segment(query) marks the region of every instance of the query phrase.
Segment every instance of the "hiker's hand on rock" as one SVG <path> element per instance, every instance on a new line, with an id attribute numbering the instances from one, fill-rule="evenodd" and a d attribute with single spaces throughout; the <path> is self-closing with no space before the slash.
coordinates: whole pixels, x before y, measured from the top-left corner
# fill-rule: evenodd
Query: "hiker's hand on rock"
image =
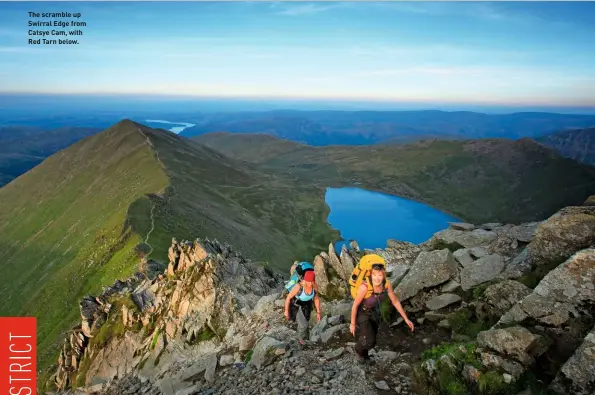
<path id="1" fill-rule="evenodd" d="M 355 323 L 351 323 L 350 326 L 350 330 L 351 334 L 355 337 L 356 324 Z"/>
<path id="2" fill-rule="evenodd" d="M 290 321 L 289 320 L 289 312 L 287 311 L 285 311 L 284 315 L 286 320 Z"/>
<path id="3" fill-rule="evenodd" d="M 317 312 L 317 321 L 319 322 L 321 319 L 321 313 L 319 312 Z"/>
<path id="4" fill-rule="evenodd" d="M 414 331 L 414 324 L 409 320 L 407 320 L 406 323 L 408 325 L 412 332 Z"/>

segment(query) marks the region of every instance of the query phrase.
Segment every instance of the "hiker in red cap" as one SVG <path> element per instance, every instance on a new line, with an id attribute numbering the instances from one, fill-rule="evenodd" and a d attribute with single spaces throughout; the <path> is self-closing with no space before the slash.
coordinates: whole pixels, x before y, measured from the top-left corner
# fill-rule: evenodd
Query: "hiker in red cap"
<path id="1" fill-rule="evenodd" d="M 317 321 L 320 321 L 321 315 L 320 301 L 317 290 L 317 286 L 315 282 L 315 274 L 313 270 L 309 270 L 304 272 L 303 280 L 294 286 L 286 297 L 285 304 L 285 315 L 286 319 L 293 322 L 297 321 L 297 329 L 299 342 L 303 345 L 307 337 L 310 318 L 313 304 L 316 308 L 317 314 Z"/>

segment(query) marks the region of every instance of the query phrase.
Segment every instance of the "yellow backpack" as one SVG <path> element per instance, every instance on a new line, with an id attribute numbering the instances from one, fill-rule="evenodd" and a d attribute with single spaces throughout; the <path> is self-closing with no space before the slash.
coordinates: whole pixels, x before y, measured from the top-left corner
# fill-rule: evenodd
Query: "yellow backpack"
<path id="1" fill-rule="evenodd" d="M 372 295 L 373 289 L 370 277 L 373 264 L 380 264 L 386 267 L 386 262 L 382 257 L 376 254 L 368 254 L 362 257 L 352 272 L 352 274 L 349 280 L 350 290 L 352 298 L 355 299 L 362 282 L 366 281 L 368 287 L 368 291 L 364 298 L 368 298 Z M 388 279 L 385 279 L 385 288 L 388 287 Z"/>

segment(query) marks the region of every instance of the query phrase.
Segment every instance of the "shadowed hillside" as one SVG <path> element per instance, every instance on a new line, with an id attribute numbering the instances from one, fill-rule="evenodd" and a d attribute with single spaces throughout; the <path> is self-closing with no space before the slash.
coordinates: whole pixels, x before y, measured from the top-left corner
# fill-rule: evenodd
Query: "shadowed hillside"
<path id="1" fill-rule="evenodd" d="M 77 127 L 68 127 L 49 130 L 43 130 L 35 127 L 17 126 L 10 127 L 0 127 L 0 188 L 4 185 L 39 164 L 46 158 L 55 153 L 84 138 L 97 133 L 100 129 Z"/>
<path id="2" fill-rule="evenodd" d="M 315 147 L 296 144 L 269 136 L 223 133 L 213 133 L 193 138 L 197 141 L 248 162 L 258 163 L 273 171 L 290 174 L 301 182 L 333 187 L 360 185 L 366 189 L 384 192 L 424 202 L 471 222 L 505 222 L 516 223 L 535 220 L 551 214 L 563 206 L 582 203 L 587 197 L 595 192 L 595 169 L 564 157 L 530 139 L 514 141 L 503 139 L 492 139 L 465 141 L 451 141 L 429 140 L 406 145 L 340 146 Z"/>
<path id="3" fill-rule="evenodd" d="M 595 165 L 595 128 L 587 128 L 589 129 L 584 129 L 564 131 L 557 132 L 538 139 L 537 141 L 545 145 L 554 149 L 562 155 L 588 164 Z"/>

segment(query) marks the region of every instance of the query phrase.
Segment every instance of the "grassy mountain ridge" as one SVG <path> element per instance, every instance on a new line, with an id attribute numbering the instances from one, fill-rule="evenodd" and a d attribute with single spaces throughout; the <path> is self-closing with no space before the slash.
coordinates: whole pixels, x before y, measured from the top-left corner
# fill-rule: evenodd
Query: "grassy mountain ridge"
<path id="1" fill-rule="evenodd" d="M 537 141 L 544 145 L 552 148 L 562 155 L 588 164 L 595 165 L 595 128 L 560 131 L 538 138 Z"/>
<path id="2" fill-rule="evenodd" d="M 328 186 L 352 186 L 357 183 L 367 189 L 393 194 L 424 202 L 471 222 L 506 222 L 515 223 L 543 219 L 563 206 L 582 203 L 586 197 L 595 192 L 595 169 L 564 157 L 528 138 L 515 141 L 503 139 L 489 139 L 465 141 L 449 140 L 428 140 L 405 145 L 339 146 L 316 147 L 294 144 L 294 149 L 289 148 L 291 143 L 277 138 L 228 133 L 213 133 L 195 137 L 195 140 L 229 155 L 237 155 L 239 159 L 259 164 L 271 171 L 290 174 L 300 182 Z"/>
<path id="3" fill-rule="evenodd" d="M 85 292 L 96 291 L 122 273 L 129 273 L 139 261 L 132 248 L 142 241 L 140 236 L 123 227 L 128 213 L 128 206 L 149 193 L 158 193 L 168 186 L 168 180 L 143 136 L 132 129 L 117 125 L 100 134 L 89 137 L 54 155 L 13 182 L 0 189 L 0 238 L 2 242 L 0 253 L 0 273 L 2 280 L 0 310 L 3 315 L 37 315 L 40 361 L 49 356 L 44 354 L 58 338 L 59 333 L 78 319 L 77 303 Z"/>
<path id="4" fill-rule="evenodd" d="M 308 259 L 339 235 L 324 223 L 329 210 L 324 204 L 324 190 L 313 187 L 298 188 L 288 178 L 256 171 L 253 165 L 227 158 L 209 148 L 162 130 L 155 130 L 130 121 L 123 121 L 106 130 L 87 138 L 52 156 L 0 190 L 0 311 L 2 315 L 34 315 L 38 317 L 39 359 L 40 368 L 54 361 L 61 333 L 79 320 L 78 301 L 86 294 L 99 292 L 102 287 L 136 270 L 139 260 L 138 248 L 151 253 L 151 258 L 165 262 L 172 235 L 189 239 L 207 237 L 241 246 L 246 256 L 274 267 L 287 268 L 290 259 Z"/>

